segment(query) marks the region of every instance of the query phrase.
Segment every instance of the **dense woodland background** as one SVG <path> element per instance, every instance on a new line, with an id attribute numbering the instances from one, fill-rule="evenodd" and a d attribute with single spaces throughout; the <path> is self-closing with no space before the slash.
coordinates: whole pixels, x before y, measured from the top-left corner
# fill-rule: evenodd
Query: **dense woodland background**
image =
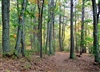
<path id="1" fill-rule="evenodd" d="M 100 63 L 100 52 L 99 54 L 100 48 L 100 41 L 99 43 L 100 37 L 100 25 L 99 21 L 100 7 L 100 0 L 97 1 L 93 0 L 2 0 L 0 6 L 0 50 L 0 54 L 2 57 L 9 58 L 17 58 L 26 57 L 30 58 L 33 56 L 31 55 L 36 55 L 40 56 L 40 58 L 44 57 L 46 55 L 53 55 L 57 52 L 62 51 L 70 53 L 69 58 L 74 59 L 77 57 L 75 56 L 82 57 L 80 56 L 84 53 L 87 53 L 93 55 L 94 57 L 94 62 Z M 75 54 L 78 53 L 78 55 Z"/>

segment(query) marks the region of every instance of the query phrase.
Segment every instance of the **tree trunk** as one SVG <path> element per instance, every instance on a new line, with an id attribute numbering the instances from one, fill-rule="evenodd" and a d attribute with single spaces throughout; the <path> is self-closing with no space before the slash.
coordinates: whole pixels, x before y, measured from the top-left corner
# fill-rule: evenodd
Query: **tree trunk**
<path id="1" fill-rule="evenodd" d="M 77 34 L 77 24 L 76 23 L 77 19 L 76 16 L 77 18 L 76 11 L 76 2 L 75 5 L 75 50 L 77 54 L 79 52 L 78 47 L 78 43 L 77 36 L 76 32 Z"/>
<path id="2" fill-rule="evenodd" d="M 53 24 L 54 20 L 53 21 L 54 17 L 54 11 L 53 13 L 54 9 L 54 0 L 51 0 L 50 3 L 50 11 L 51 9 L 50 14 L 50 21 L 49 25 L 50 23 L 49 36 L 49 54 L 52 54 L 53 53 L 53 49 L 52 46 L 53 48 L 52 43 L 53 31 L 52 32 L 53 28 Z"/>
<path id="3" fill-rule="evenodd" d="M 61 15 L 59 15 L 59 45 L 60 51 L 63 51 L 62 44 L 62 38 L 61 29 L 62 31 L 61 26 Z M 59 7 L 60 11 L 61 13 L 61 3 Z M 59 0 L 59 1 L 60 1 L 61 0 Z"/>
<path id="4" fill-rule="evenodd" d="M 40 56 L 42 59 L 42 22 L 43 10 L 44 4 L 44 0 L 38 0 L 38 9 L 39 13 L 38 22 L 38 31 L 39 29 L 38 36 L 39 44 L 40 52 Z M 42 3 L 43 4 L 40 3 L 41 1 Z"/>
<path id="5" fill-rule="evenodd" d="M 63 19 L 62 30 L 62 51 L 64 51 L 64 45 L 65 33 L 65 22 L 64 17 L 63 15 Z M 65 14 L 65 6 L 64 8 L 64 16 Z"/>
<path id="6" fill-rule="evenodd" d="M 46 42 L 45 49 L 45 53 L 47 53 L 47 50 L 49 38 L 49 34 L 50 24 L 49 25 L 50 19 L 50 10 L 49 12 L 50 8 L 50 5 L 48 3 L 48 15 L 47 28 L 47 33 Z M 47 1 L 50 2 L 49 0 Z"/>
<path id="7" fill-rule="evenodd" d="M 73 26 L 73 0 L 71 0 L 71 8 L 70 12 L 71 10 L 70 15 L 70 58 L 73 59 L 74 59 L 74 39 Z"/>
<path id="8" fill-rule="evenodd" d="M 10 4 L 10 0 L 2 0 L 2 27 L 3 25 L 2 32 L 2 44 L 3 52 L 3 56 L 5 56 L 9 55 L 10 48 L 10 44 L 9 33 L 9 16 Z"/>
<path id="9" fill-rule="evenodd" d="M 21 12 L 19 14 L 19 22 L 17 34 L 17 38 L 15 48 L 16 52 L 15 50 L 15 53 L 18 57 L 20 55 L 20 51 L 24 57 L 25 56 L 24 52 L 25 48 L 25 44 L 24 41 L 25 43 L 24 39 L 25 41 L 24 28 L 24 15 L 27 4 L 27 0 L 23 0 Z M 20 43 L 22 45 L 20 50 Z"/>
<path id="10" fill-rule="evenodd" d="M 54 22 L 55 21 L 55 13 L 54 13 L 55 5 L 53 6 L 53 38 L 52 39 L 53 39 L 53 50 L 55 52 L 55 22 Z M 55 3 L 56 4 L 56 3 Z"/>
<path id="11" fill-rule="evenodd" d="M 82 55 L 82 53 L 86 52 L 84 45 L 84 4 L 85 0 L 83 0 L 82 3 L 82 18 L 81 31 L 81 37 L 80 50 L 80 55 Z"/>
<path id="12" fill-rule="evenodd" d="M 94 53 L 93 51 L 95 58 L 95 62 L 100 62 L 99 52 L 98 41 L 98 29 L 97 16 L 97 12 L 96 1 L 94 0 L 92 0 L 93 13 L 93 35 L 94 39 L 93 44 Z"/>

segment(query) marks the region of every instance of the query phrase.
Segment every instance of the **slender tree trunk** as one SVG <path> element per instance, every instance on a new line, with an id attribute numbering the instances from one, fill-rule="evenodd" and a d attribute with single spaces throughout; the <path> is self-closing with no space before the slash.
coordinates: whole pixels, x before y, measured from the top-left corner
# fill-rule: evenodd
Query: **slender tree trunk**
<path id="1" fill-rule="evenodd" d="M 47 23 L 47 32 L 46 43 L 45 49 L 45 53 L 47 53 L 47 49 L 49 38 L 49 20 Z"/>
<path id="2" fill-rule="evenodd" d="M 2 0 L 2 27 L 3 25 L 2 32 L 2 44 L 3 52 L 3 56 L 5 56 L 9 55 L 10 48 L 10 44 L 9 31 L 9 14 L 10 10 L 9 12 L 10 8 L 10 0 Z"/>
<path id="3" fill-rule="evenodd" d="M 62 49 L 64 52 L 64 45 L 65 33 L 65 24 L 64 20 L 65 22 L 64 17 L 63 15 L 63 19 L 62 30 Z M 65 6 L 64 8 L 64 16 L 65 14 Z"/>
<path id="4" fill-rule="evenodd" d="M 94 0 L 92 0 L 93 13 L 93 38 L 94 36 L 93 46 L 94 50 L 95 62 L 100 62 L 99 52 L 98 41 L 98 29 L 97 16 L 97 12 L 96 1 Z"/>
<path id="5" fill-rule="evenodd" d="M 45 42 L 46 36 L 46 30 L 44 28 L 43 37 L 44 38 L 43 42 L 44 40 L 43 44 L 45 45 L 46 41 Z M 43 27 L 45 28 L 46 27 L 45 22 L 45 17 L 44 15 L 43 22 L 44 20 L 43 25 L 44 23 Z"/>
<path id="6" fill-rule="evenodd" d="M 87 33 L 88 23 L 84 25 L 85 28 L 84 39 L 86 39 Z M 87 50 L 87 46 L 89 46 L 87 44 L 89 43 L 85 43 L 86 54 L 89 50 Z"/>
<path id="7" fill-rule="evenodd" d="M 23 29 L 21 32 L 21 46 L 22 44 L 21 50 L 22 56 L 25 56 L 25 36 L 24 29 L 25 27 L 23 25 L 22 29 Z"/>
<path id="8" fill-rule="evenodd" d="M 81 37 L 80 50 L 80 55 L 83 55 L 81 54 L 85 52 L 84 41 L 84 4 L 85 0 L 83 0 L 82 3 L 82 18 L 81 31 Z"/>
<path id="9" fill-rule="evenodd" d="M 51 47 L 53 47 L 52 43 L 53 31 L 52 32 L 53 28 L 53 24 L 54 20 L 53 21 L 54 17 L 54 11 L 53 13 L 54 9 L 54 0 L 51 0 L 50 3 L 50 11 L 51 9 L 50 14 L 50 21 L 49 25 L 50 23 L 49 36 L 49 54 L 52 54 L 53 52 L 53 48 Z"/>
<path id="10" fill-rule="evenodd" d="M 24 14 L 27 4 L 27 0 L 23 0 L 22 4 L 22 8 L 20 13 L 19 14 L 19 22 L 17 34 L 17 38 L 15 48 L 16 52 L 15 50 L 15 53 L 18 57 L 20 53 L 21 52 L 23 56 L 25 56 L 24 52 L 25 48 L 25 44 L 24 41 L 25 43 L 24 39 L 25 40 L 24 27 Z M 22 46 L 20 50 L 20 43 Z"/>
<path id="11" fill-rule="evenodd" d="M 71 5 L 70 3 L 71 7 L 71 8 L 70 12 L 71 10 L 70 14 L 71 12 L 70 17 L 70 58 L 73 59 L 74 59 L 74 39 L 73 26 L 73 0 L 71 0 Z"/>
<path id="12" fill-rule="evenodd" d="M 48 3 L 48 16 L 47 27 L 47 31 L 46 44 L 45 49 L 45 53 L 47 53 L 47 50 L 49 38 L 49 33 L 50 23 L 49 25 L 50 19 L 50 11 L 49 11 L 50 9 L 50 5 Z M 47 1 L 50 2 L 49 0 Z"/>
<path id="13" fill-rule="evenodd" d="M 53 6 L 53 14 L 52 12 L 53 16 L 53 49 L 55 53 L 55 21 L 54 23 L 55 19 L 55 13 L 54 12 L 55 6 Z"/>
<path id="14" fill-rule="evenodd" d="M 61 29 L 62 31 L 61 26 L 61 15 L 59 15 L 59 43 L 60 51 L 63 51 L 62 44 L 62 38 Z M 61 13 L 61 3 L 59 7 L 60 11 Z M 59 1 L 60 1 L 61 0 L 59 0 Z"/>
<path id="15" fill-rule="evenodd" d="M 59 43 L 60 51 L 62 51 L 62 44 L 61 33 L 61 15 L 59 15 Z"/>
<path id="16" fill-rule="evenodd" d="M 62 27 L 62 51 L 64 51 L 64 45 L 65 33 L 65 24 L 63 24 Z M 64 21 L 64 20 L 63 19 L 63 21 Z"/>
<path id="17" fill-rule="evenodd" d="M 77 18 L 76 9 L 76 2 L 75 5 L 75 49 L 77 54 L 79 52 L 78 48 L 78 44 L 77 44 L 78 42 L 77 37 L 77 33 L 76 35 L 77 31 L 77 27 L 76 20 L 77 22 L 76 16 Z"/>
<path id="18" fill-rule="evenodd" d="M 38 8 L 39 12 L 38 23 L 38 30 L 39 30 L 38 34 L 39 44 L 40 52 L 40 56 L 42 59 L 42 22 L 43 10 L 44 4 L 44 0 L 38 0 Z M 42 3 L 43 4 L 40 3 L 41 1 Z"/>

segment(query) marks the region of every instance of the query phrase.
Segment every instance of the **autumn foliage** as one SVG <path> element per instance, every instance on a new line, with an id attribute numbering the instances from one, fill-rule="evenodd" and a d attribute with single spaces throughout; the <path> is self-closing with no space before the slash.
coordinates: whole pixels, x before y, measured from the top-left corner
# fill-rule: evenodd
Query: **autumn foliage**
<path id="1" fill-rule="evenodd" d="M 14 34 L 13 37 L 16 38 L 17 36 L 18 35 Z"/>
<path id="2" fill-rule="evenodd" d="M 37 4 L 38 2 L 38 0 L 27 0 L 32 4 Z M 44 4 L 48 4 L 48 0 L 44 0 Z"/>
<path id="3" fill-rule="evenodd" d="M 28 2 L 30 2 L 32 4 L 37 4 L 37 1 L 39 0 L 28 0 Z"/>
<path id="4" fill-rule="evenodd" d="M 39 17 L 39 13 L 36 13 L 35 16 L 38 17 Z"/>

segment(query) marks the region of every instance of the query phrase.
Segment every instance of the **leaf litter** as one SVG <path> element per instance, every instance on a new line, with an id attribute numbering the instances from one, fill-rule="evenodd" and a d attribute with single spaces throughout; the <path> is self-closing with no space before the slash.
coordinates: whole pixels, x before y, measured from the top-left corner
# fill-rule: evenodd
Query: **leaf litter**
<path id="1" fill-rule="evenodd" d="M 73 59 L 69 59 L 69 53 L 63 52 L 56 52 L 56 54 L 52 56 L 46 56 L 42 58 L 38 58 L 40 57 L 38 56 L 33 55 L 31 58 L 33 59 L 29 60 L 26 58 L 15 59 L 7 58 L 2 58 L 0 61 L 0 72 L 100 72 L 100 67 L 99 65 L 95 65 L 93 64 L 94 62 L 94 57 L 89 55 L 90 54 L 84 54 L 80 57 L 76 57 L 76 59 L 72 60 Z"/>

